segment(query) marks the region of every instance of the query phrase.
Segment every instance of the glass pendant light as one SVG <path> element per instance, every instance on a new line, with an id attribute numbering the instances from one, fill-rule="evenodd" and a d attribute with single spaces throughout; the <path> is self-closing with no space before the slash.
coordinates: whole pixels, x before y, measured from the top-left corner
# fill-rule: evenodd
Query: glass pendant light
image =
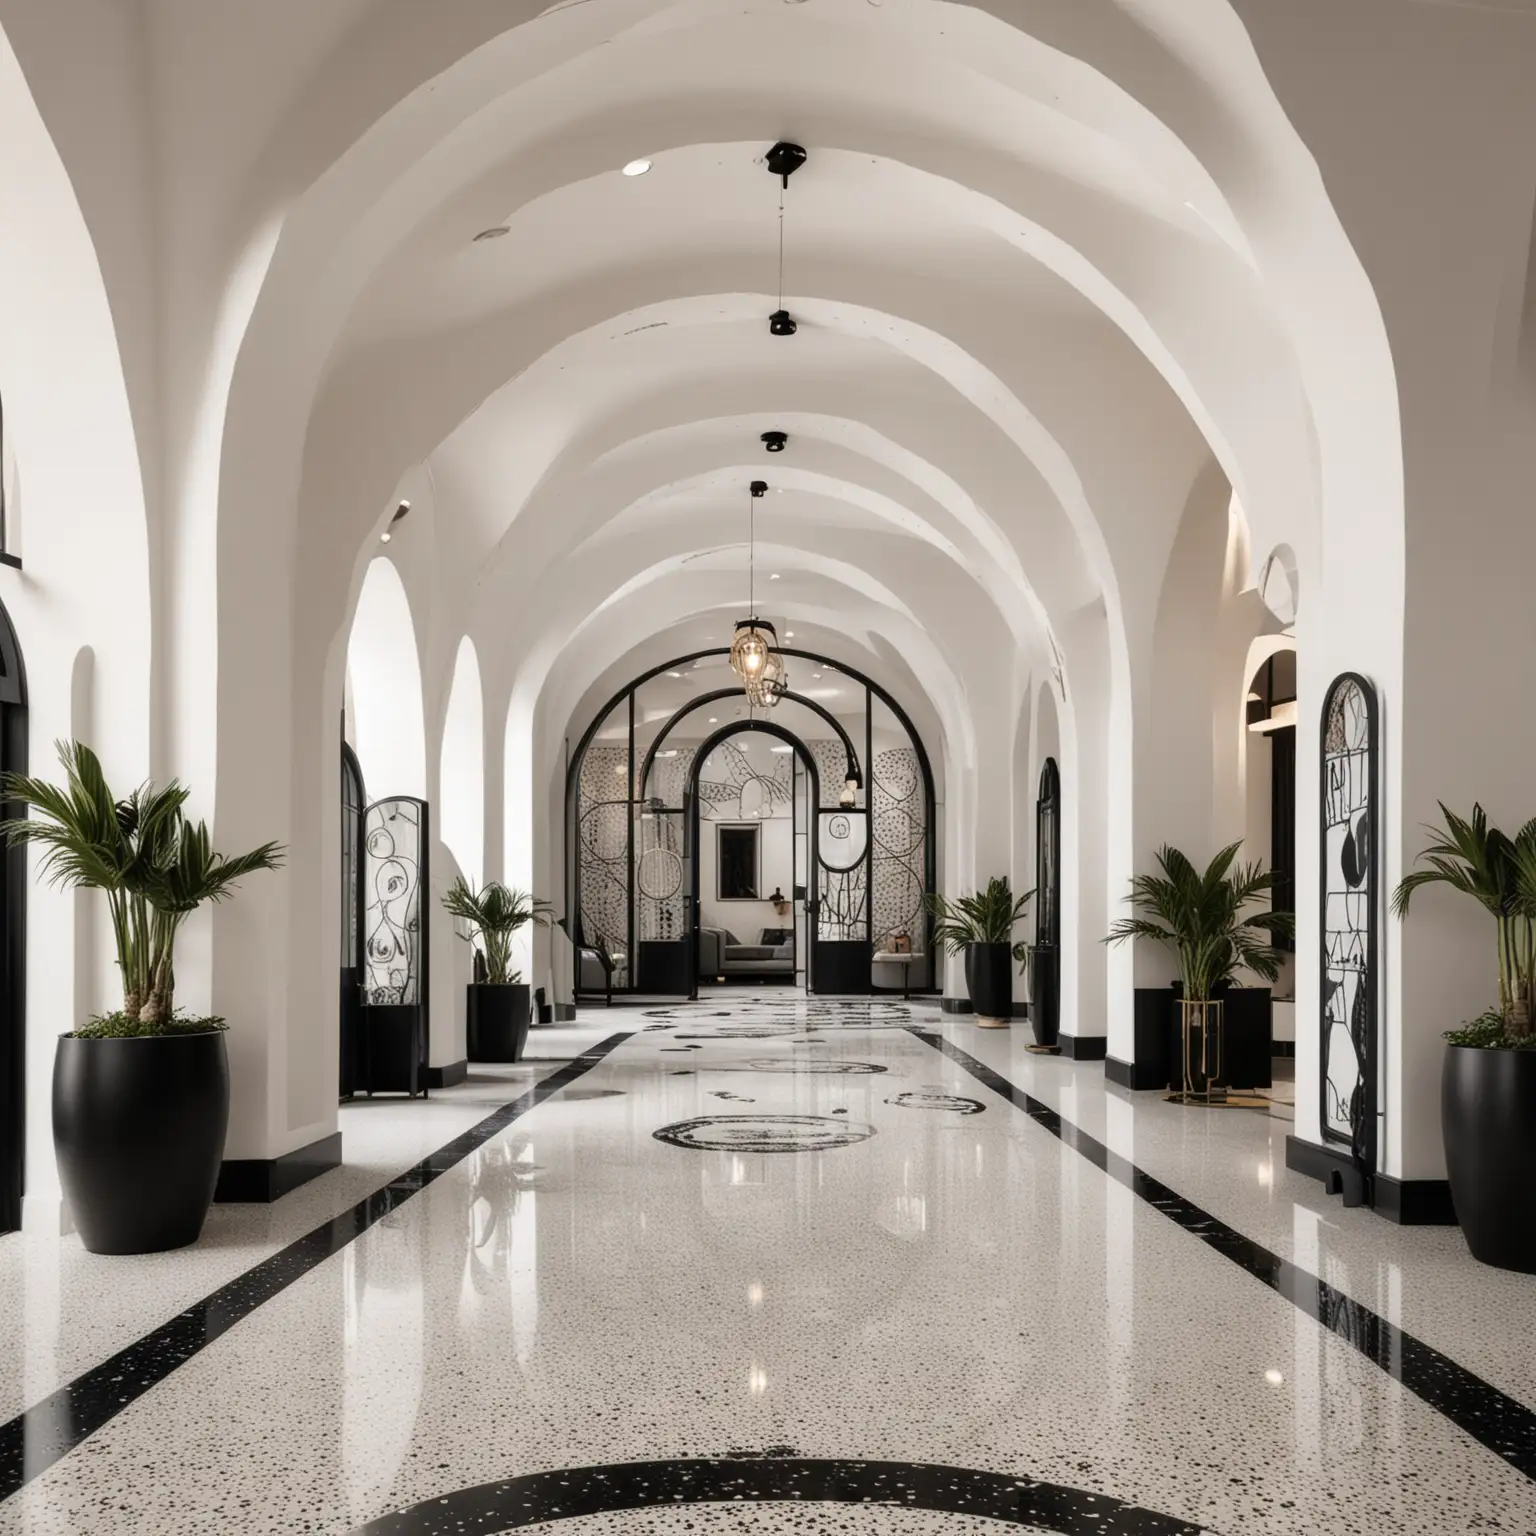
<path id="1" fill-rule="evenodd" d="M 760 708 L 774 708 L 787 687 L 787 672 L 778 649 L 778 639 L 774 625 L 755 616 L 755 501 L 768 491 L 766 481 L 752 481 L 750 486 L 749 511 L 749 617 L 736 623 L 734 637 L 729 656 L 730 664 L 740 681 L 751 705 Z"/>

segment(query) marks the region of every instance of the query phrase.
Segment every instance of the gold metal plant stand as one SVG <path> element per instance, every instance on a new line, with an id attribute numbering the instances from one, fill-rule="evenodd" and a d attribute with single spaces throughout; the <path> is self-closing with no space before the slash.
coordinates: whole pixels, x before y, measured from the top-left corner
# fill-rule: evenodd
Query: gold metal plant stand
<path id="1" fill-rule="evenodd" d="M 1226 1075 L 1223 1002 L 1216 1000 L 1181 999 L 1182 1087 L 1166 1095 L 1168 1101 L 1192 1106 L 1256 1108 L 1267 1107 L 1269 1100 L 1250 1094 L 1233 1094 L 1223 1081 Z"/>

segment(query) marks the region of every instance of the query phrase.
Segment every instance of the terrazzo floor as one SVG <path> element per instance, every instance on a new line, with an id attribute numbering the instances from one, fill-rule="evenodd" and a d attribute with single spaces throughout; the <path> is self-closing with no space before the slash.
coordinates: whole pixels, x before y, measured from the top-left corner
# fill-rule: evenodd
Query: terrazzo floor
<path id="1" fill-rule="evenodd" d="M 20 1438 L 21 1487 L 0 1505 L 0 1533 L 201 1533 L 804 1532 L 1312 1533 L 1536 1533 L 1536 1351 L 1525 1323 L 1533 1282 L 1475 1266 L 1454 1230 L 1395 1228 L 1366 1212 L 1346 1212 L 1282 1164 L 1287 1119 L 1259 1111 L 1193 1112 L 1105 1087 L 1101 1066 L 1026 1054 L 1027 1031 L 988 1032 L 915 1003 L 831 1003 L 760 991 L 676 1008 L 594 1010 L 559 1040 L 578 1059 L 541 1101 L 526 1092 L 550 1064 L 480 1078 L 422 1104 L 366 1105 L 342 1113 L 349 1165 L 270 1208 L 221 1208 L 200 1247 L 148 1261 L 85 1256 L 74 1239 L 0 1239 L 0 1388 L 13 1415 L 106 1359 L 385 1185 L 350 1238 L 223 1324 L 91 1432 L 83 1390 L 74 1448 L 49 1465 Z M 1252 1251 L 1329 1283 L 1348 1316 L 1319 1322 L 1313 1290 L 1255 1277 Z M 423 1177 L 405 1170 L 515 1101 Z"/>

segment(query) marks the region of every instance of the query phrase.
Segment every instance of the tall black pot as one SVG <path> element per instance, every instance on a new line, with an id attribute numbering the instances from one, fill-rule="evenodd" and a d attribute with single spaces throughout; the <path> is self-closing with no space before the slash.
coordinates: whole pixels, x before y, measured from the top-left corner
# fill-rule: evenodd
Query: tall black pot
<path id="1" fill-rule="evenodd" d="M 1530 1176 L 1536 1152 L 1536 1050 L 1487 1049 L 1452 1045 L 1447 1048 L 1442 1076 L 1442 1127 L 1449 1180 L 1455 1212 L 1473 1256 L 1486 1264 L 1523 1273 L 1536 1273 L 1536 1184 Z"/>
<path id="2" fill-rule="evenodd" d="M 223 1032 L 211 1031 L 203 1034 L 123 1039 L 59 1039 L 55 1061 L 52 1096 L 53 1138 L 64 1194 L 86 1250 L 104 1254 L 139 1254 L 179 1248 L 197 1241 L 212 1200 L 223 1154 L 229 1111 L 229 1070 Z"/>
<path id="3" fill-rule="evenodd" d="M 474 984 L 467 988 L 467 1054 L 470 1061 L 484 1063 L 514 1063 L 522 1059 L 530 1022 L 530 988 L 524 984 Z"/>
<path id="4" fill-rule="evenodd" d="M 972 943 L 966 948 L 965 969 L 968 990 L 976 1015 L 980 1018 L 1009 1023 L 1012 1017 L 1013 952 L 1011 943 Z"/>

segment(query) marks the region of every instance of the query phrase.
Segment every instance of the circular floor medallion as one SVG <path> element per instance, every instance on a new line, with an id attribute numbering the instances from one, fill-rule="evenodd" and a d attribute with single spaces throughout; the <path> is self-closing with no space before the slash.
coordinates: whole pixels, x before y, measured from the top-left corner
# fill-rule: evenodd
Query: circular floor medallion
<path id="1" fill-rule="evenodd" d="M 1200 1536 L 1203 1528 L 1097 1493 L 1015 1475 L 933 1464 L 774 1457 L 624 1463 L 526 1474 L 439 1495 L 356 1528 L 351 1536 L 451 1536 L 471 1531 L 489 1536 L 548 1523 L 573 1522 L 572 1531 L 768 1530 L 781 1528 L 775 1520 L 694 1526 L 673 1520 L 673 1512 L 689 1506 L 722 1506 L 746 1516 L 751 1505 L 791 1506 L 791 1531 L 853 1533 L 966 1530 L 984 1521 L 1060 1536 Z M 873 1511 L 958 1517 L 963 1523 L 863 1523 Z M 625 1521 L 624 1516 L 643 1510 L 668 1512 L 665 1526 Z"/>
<path id="2" fill-rule="evenodd" d="M 809 1057 L 801 1059 L 752 1058 L 745 1062 L 720 1066 L 712 1069 L 723 1071 L 748 1071 L 770 1073 L 828 1075 L 871 1075 L 887 1073 L 887 1066 L 871 1063 Z"/>
<path id="3" fill-rule="evenodd" d="M 926 1089 L 898 1094 L 885 1102 L 896 1107 L 945 1111 L 965 1115 L 972 1115 L 984 1112 L 985 1106 L 981 1101 L 948 1094 L 941 1091 Z"/>
<path id="4" fill-rule="evenodd" d="M 684 1149 L 764 1153 L 794 1153 L 830 1150 L 854 1145 L 876 1134 L 873 1126 L 829 1117 L 802 1115 L 742 1115 L 701 1117 L 665 1126 L 653 1133 L 655 1139 Z"/>

